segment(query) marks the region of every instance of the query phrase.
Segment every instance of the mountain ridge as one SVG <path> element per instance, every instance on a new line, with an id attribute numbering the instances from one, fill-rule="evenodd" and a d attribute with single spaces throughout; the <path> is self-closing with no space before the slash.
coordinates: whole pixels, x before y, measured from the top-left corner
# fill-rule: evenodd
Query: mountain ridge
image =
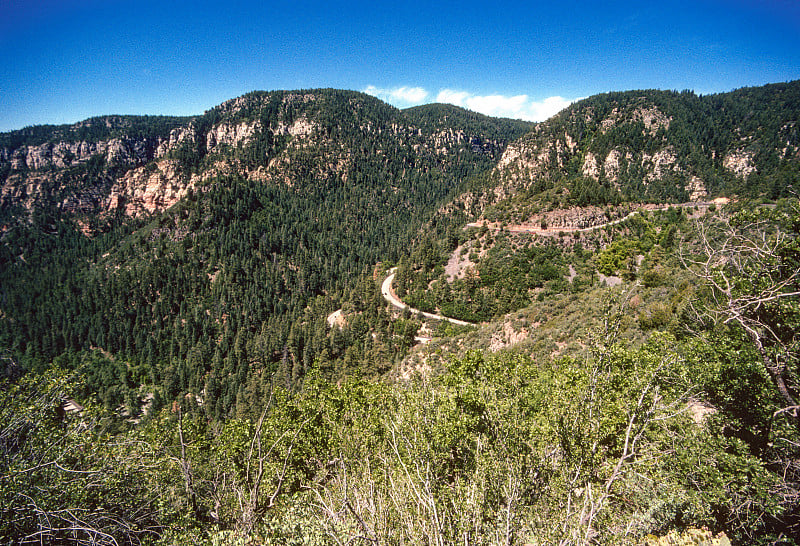
<path id="1" fill-rule="evenodd" d="M 429 155 L 445 155 L 460 148 L 465 154 L 496 156 L 509 138 L 519 134 L 530 124 L 506 120 L 498 130 L 487 116 L 461 113 L 461 118 L 469 119 L 470 129 L 443 120 L 425 127 L 424 109 L 408 115 L 366 94 L 335 90 L 253 92 L 225 102 L 199 116 L 185 118 L 108 116 L 68 126 L 30 128 L 0 135 L 0 208 L 19 205 L 29 210 L 37 199 L 59 199 L 63 208 L 76 211 L 109 213 L 121 206 L 128 217 L 164 210 L 218 175 L 238 175 L 262 181 L 286 178 L 281 171 L 292 171 L 290 153 L 302 154 L 307 146 L 321 146 L 320 154 L 331 156 L 322 166 L 319 156 L 304 159 L 315 162 L 318 176 L 347 176 L 353 165 L 351 150 L 343 148 L 342 137 L 350 140 L 351 149 L 361 133 L 385 150 L 407 144 Z M 294 179 L 307 175 L 295 173 Z M 121 130 L 129 126 L 129 134 Z"/>

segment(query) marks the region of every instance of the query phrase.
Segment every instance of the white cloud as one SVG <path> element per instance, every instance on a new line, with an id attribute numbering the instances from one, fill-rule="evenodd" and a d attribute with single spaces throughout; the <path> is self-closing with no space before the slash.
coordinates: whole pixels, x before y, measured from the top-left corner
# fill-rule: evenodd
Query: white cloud
<path id="1" fill-rule="evenodd" d="M 372 95 L 396 106 L 402 107 L 418 105 L 424 103 L 428 97 L 428 93 L 424 88 L 403 86 L 390 89 L 379 88 L 371 85 L 364 90 L 365 93 Z"/>
<path id="2" fill-rule="evenodd" d="M 436 102 L 448 103 L 463 107 L 486 115 L 519 119 L 530 121 L 543 121 L 551 117 L 575 101 L 558 96 L 550 97 L 540 101 L 531 100 L 526 94 L 511 96 L 499 95 L 475 95 L 467 92 L 448 89 L 443 89 L 437 94 Z"/>
<path id="3" fill-rule="evenodd" d="M 439 92 L 435 102 L 452 104 L 464 107 L 468 98 L 471 97 L 469 93 L 461 91 L 456 91 L 448 89 L 444 89 Z"/>
<path id="4" fill-rule="evenodd" d="M 476 95 L 468 92 L 451 89 L 441 89 L 435 97 L 434 102 L 451 104 L 490 116 L 503 117 L 533 121 L 543 121 L 553 116 L 578 99 L 568 99 L 558 96 L 549 97 L 539 101 L 532 100 L 527 94 L 511 96 L 497 94 L 491 95 Z M 421 87 L 413 87 L 405 86 L 388 89 L 370 85 L 363 91 L 389 103 L 401 108 L 427 103 L 430 95 L 428 91 Z"/>

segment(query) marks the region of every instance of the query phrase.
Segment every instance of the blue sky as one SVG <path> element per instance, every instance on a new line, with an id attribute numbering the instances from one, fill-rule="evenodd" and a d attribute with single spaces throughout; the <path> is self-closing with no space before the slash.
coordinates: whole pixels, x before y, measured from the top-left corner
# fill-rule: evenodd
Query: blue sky
<path id="1" fill-rule="evenodd" d="M 72 123 L 98 114 L 199 114 L 221 102 L 253 90 L 329 87 L 367 91 L 402 108 L 424 102 L 446 101 L 489 114 L 537 120 L 547 118 L 572 100 L 601 92 L 647 88 L 691 90 L 704 94 L 727 91 L 740 87 L 800 79 L 800 3 L 796 0 L 740 0 L 560 2 L 493 2 L 467 0 L 436 2 L 239 1 L 0 0 L 0 132 L 43 123 Z"/>

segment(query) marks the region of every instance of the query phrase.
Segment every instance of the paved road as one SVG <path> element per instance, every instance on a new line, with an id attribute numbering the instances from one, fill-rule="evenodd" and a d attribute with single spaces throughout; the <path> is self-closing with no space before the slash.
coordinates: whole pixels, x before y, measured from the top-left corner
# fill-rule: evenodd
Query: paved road
<path id="1" fill-rule="evenodd" d="M 417 313 L 427 318 L 447 321 L 457 325 L 467 326 L 474 325 L 473 323 L 451 318 L 436 314 L 425 312 L 412 308 L 405 304 L 397 297 L 392 288 L 392 285 L 395 275 L 396 268 L 392 268 L 389 272 L 390 273 L 383 282 L 381 289 L 383 297 L 392 305 L 399 310 L 409 309 L 413 313 Z"/>

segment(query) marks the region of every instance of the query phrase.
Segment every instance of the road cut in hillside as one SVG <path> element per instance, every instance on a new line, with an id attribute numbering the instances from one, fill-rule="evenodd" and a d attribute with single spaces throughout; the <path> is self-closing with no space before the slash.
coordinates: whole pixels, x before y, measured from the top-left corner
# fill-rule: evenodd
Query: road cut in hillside
<path id="1" fill-rule="evenodd" d="M 512 233 L 531 233 L 546 236 L 552 236 L 567 233 L 581 233 L 601 229 L 622 223 L 645 211 L 667 210 L 671 208 L 697 208 L 703 212 L 711 206 L 723 206 L 731 201 L 726 198 L 719 198 L 712 201 L 700 201 L 676 204 L 654 205 L 645 205 L 638 209 L 630 212 L 626 216 L 597 225 L 582 227 L 559 226 L 542 228 L 541 225 L 526 224 L 508 225 L 502 225 L 497 222 L 482 221 L 467 223 L 465 227 L 470 228 L 479 228 L 484 226 L 495 231 L 506 231 Z"/>
<path id="2" fill-rule="evenodd" d="M 624 217 L 598 225 L 580 228 L 572 227 L 559 227 L 543 228 L 533 225 L 521 225 L 499 226 L 495 223 L 491 224 L 483 222 L 472 222 L 467 224 L 466 227 L 478 228 L 485 225 L 491 229 L 507 231 L 513 233 L 534 233 L 542 235 L 556 235 L 561 233 L 586 232 L 604 228 L 621 223 L 637 215 L 641 212 L 638 210 L 630 213 Z"/>
<path id="3" fill-rule="evenodd" d="M 412 308 L 405 304 L 397 297 L 392 288 L 392 284 L 395 276 L 396 268 L 392 268 L 389 272 L 389 274 L 383 282 L 381 289 L 383 297 L 393 306 L 400 310 L 408 309 L 410 312 L 418 314 L 430 319 L 447 321 L 454 324 L 464 326 L 470 326 L 475 324 L 469 322 L 451 318 L 436 314 L 425 312 Z"/>

